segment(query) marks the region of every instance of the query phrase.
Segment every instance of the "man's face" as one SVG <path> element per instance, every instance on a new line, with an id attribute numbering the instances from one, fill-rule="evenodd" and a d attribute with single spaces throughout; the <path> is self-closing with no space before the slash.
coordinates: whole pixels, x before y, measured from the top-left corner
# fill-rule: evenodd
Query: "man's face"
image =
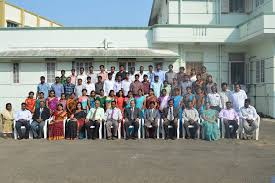
<path id="1" fill-rule="evenodd" d="M 120 71 L 124 71 L 124 66 L 120 66 Z"/>
<path id="2" fill-rule="evenodd" d="M 226 103 L 226 108 L 229 109 L 231 108 L 231 103 Z"/>
<path id="3" fill-rule="evenodd" d="M 44 108 L 45 105 L 43 100 L 42 102 L 41 100 L 40 104 L 40 108 Z"/>
<path id="4" fill-rule="evenodd" d="M 67 78 L 66 81 L 68 84 L 71 83 L 71 78 Z"/>
<path id="5" fill-rule="evenodd" d="M 101 66 L 100 69 L 101 73 L 102 72 L 105 70 L 104 67 Z"/>
<path id="6" fill-rule="evenodd" d="M 123 78 L 119 75 L 117 78 L 118 81 L 120 82 L 122 79 Z"/>
<path id="7" fill-rule="evenodd" d="M 100 106 L 100 102 L 97 100 L 95 103 L 96 108 L 99 108 Z"/>
<path id="8" fill-rule="evenodd" d="M 115 72 L 115 68 L 113 67 L 111 67 L 111 72 L 114 73 Z"/>
<path id="9" fill-rule="evenodd" d="M 60 78 L 56 78 L 56 83 L 59 83 L 60 82 Z"/>
<path id="10" fill-rule="evenodd" d="M 170 72 L 171 71 L 173 70 L 173 66 L 171 64 L 169 67 Z"/>
<path id="11" fill-rule="evenodd" d="M 197 75 L 196 77 L 198 81 L 199 80 L 201 79 L 201 75 Z"/>
<path id="12" fill-rule="evenodd" d="M 184 77 L 184 81 L 188 81 L 189 79 L 189 77 L 185 75 Z"/>
<path id="13" fill-rule="evenodd" d="M 239 92 L 240 90 L 240 86 L 238 85 L 235 86 L 235 91 Z"/>
<path id="14" fill-rule="evenodd" d="M 102 89 L 100 92 L 101 97 L 102 96 L 104 96 L 104 91 Z"/>
<path id="15" fill-rule="evenodd" d="M 180 68 L 180 72 L 183 73 L 184 73 L 185 69 L 184 68 Z"/>
<path id="16" fill-rule="evenodd" d="M 202 67 L 202 73 L 206 73 L 206 68 L 204 67 Z"/>
<path id="17" fill-rule="evenodd" d="M 227 85 L 223 85 L 222 88 L 223 91 L 227 91 Z"/>
<path id="18" fill-rule="evenodd" d="M 130 104 L 133 109 L 135 106 L 135 102 L 133 101 L 132 100 Z"/>
<path id="19" fill-rule="evenodd" d="M 192 102 L 189 102 L 188 104 L 189 108 L 193 108 L 193 106 Z"/>
<path id="20" fill-rule="evenodd" d="M 217 91 L 217 90 L 216 86 L 212 86 L 214 87 L 211 87 L 211 90 L 213 93 Z"/>
<path id="21" fill-rule="evenodd" d="M 45 78 L 42 78 L 40 79 L 41 83 L 45 83 Z"/>
<path id="22" fill-rule="evenodd" d="M 75 75 L 75 70 L 71 70 L 72 75 Z"/>
<path id="23" fill-rule="evenodd" d="M 129 78 L 129 74 L 126 74 L 125 77 L 128 81 Z"/>
<path id="24" fill-rule="evenodd" d="M 89 69 L 90 74 L 91 73 L 93 73 L 93 68 L 91 66 Z"/>
<path id="25" fill-rule="evenodd" d="M 159 81 L 159 77 L 156 77 L 154 78 L 157 83 Z"/>
<path id="26" fill-rule="evenodd" d="M 82 84 L 82 80 L 79 79 L 78 81 L 78 85 L 81 85 Z"/>
<path id="27" fill-rule="evenodd" d="M 65 71 L 62 71 L 61 74 L 63 77 L 65 75 Z"/>
<path id="28" fill-rule="evenodd" d="M 112 80 L 112 75 L 108 75 L 108 79 L 111 80 Z"/>
<path id="29" fill-rule="evenodd" d="M 22 110 L 25 110 L 26 109 L 26 105 L 24 104 L 22 104 L 21 107 Z"/>
<path id="30" fill-rule="evenodd" d="M 148 68 L 151 73 L 153 71 L 153 67 L 150 67 Z"/>
<path id="31" fill-rule="evenodd" d="M 91 78 L 87 79 L 87 83 L 91 83 L 91 79 L 89 79 Z"/>
<path id="32" fill-rule="evenodd" d="M 137 74 L 135 77 L 136 82 L 137 81 L 139 80 L 139 76 Z"/>
<path id="33" fill-rule="evenodd" d="M 157 66 L 157 70 L 161 70 L 161 65 L 158 64 Z"/>
<path id="34" fill-rule="evenodd" d="M 112 101 L 111 106 L 113 109 L 116 107 L 116 103 L 114 102 L 113 103 Z"/>
<path id="35" fill-rule="evenodd" d="M 135 73 L 135 68 L 133 66 L 131 69 L 131 73 Z"/>
<path id="36" fill-rule="evenodd" d="M 212 77 L 209 77 L 207 78 L 208 82 L 212 82 Z"/>
<path id="37" fill-rule="evenodd" d="M 80 70 L 81 75 L 82 74 L 84 73 L 84 69 L 82 67 Z"/>
<path id="38" fill-rule="evenodd" d="M 102 77 L 98 77 L 98 81 L 101 82 L 102 81 Z"/>
<path id="39" fill-rule="evenodd" d="M 249 102 L 247 101 L 245 101 L 244 105 L 247 109 L 249 106 Z"/>
<path id="40" fill-rule="evenodd" d="M 169 101 L 169 106 L 172 107 L 173 107 L 173 101 Z"/>
<path id="41" fill-rule="evenodd" d="M 144 67 L 142 65 L 140 68 L 140 72 L 143 72 L 144 71 Z"/>

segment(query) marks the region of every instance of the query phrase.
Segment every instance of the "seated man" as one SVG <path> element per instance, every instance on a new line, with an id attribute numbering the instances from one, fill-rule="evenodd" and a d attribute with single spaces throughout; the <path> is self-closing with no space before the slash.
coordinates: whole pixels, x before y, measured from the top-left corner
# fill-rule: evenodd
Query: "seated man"
<path id="1" fill-rule="evenodd" d="M 193 107 L 193 103 L 192 101 L 188 101 L 187 103 L 187 107 L 188 108 L 184 109 L 182 116 L 184 121 L 184 127 L 186 131 L 186 138 L 188 139 L 192 138 L 194 139 L 198 138 L 196 134 L 200 127 L 198 121 L 199 119 L 199 115 L 197 110 Z M 191 130 L 193 131 L 190 131 L 189 127 L 187 126 L 192 125 L 195 127 Z"/>
<path id="2" fill-rule="evenodd" d="M 17 133 L 18 133 L 18 140 L 22 140 L 23 138 L 27 139 L 29 138 L 30 122 L 32 118 L 32 115 L 30 111 L 28 110 L 26 110 L 26 103 L 22 103 L 21 106 L 21 110 L 17 111 L 15 117 L 16 125 L 15 125 Z M 21 126 L 25 126 L 26 130 L 24 136 L 21 130 Z"/>
<path id="3" fill-rule="evenodd" d="M 154 101 L 151 101 L 149 105 L 149 109 L 146 109 L 145 112 L 144 116 L 145 124 L 144 123 L 145 127 L 145 138 L 149 138 L 149 127 L 152 126 L 153 133 L 153 137 L 154 139 L 156 138 L 156 134 L 158 126 L 157 127 L 158 123 L 159 118 L 160 120 L 160 115 L 158 110 L 156 109 L 155 108 L 156 105 Z"/>
<path id="4" fill-rule="evenodd" d="M 164 108 L 162 115 L 164 131 L 165 131 L 165 138 L 167 141 L 168 137 L 169 135 L 170 137 L 170 138 L 174 140 L 176 139 L 178 123 L 179 115 L 179 109 L 175 108 L 174 107 L 174 102 L 172 98 L 168 103 L 169 106 L 166 108 Z M 171 137 L 169 134 L 169 130 L 168 126 L 171 125 L 173 126 L 173 134 Z"/>
<path id="5" fill-rule="evenodd" d="M 125 110 L 125 116 L 124 114 L 125 119 L 124 126 L 126 134 L 126 140 L 128 140 L 130 136 L 129 131 L 129 126 L 134 126 L 134 130 L 132 134 L 132 139 L 136 139 L 138 135 L 139 123 L 140 117 L 140 113 L 141 113 L 140 109 L 136 108 L 134 99 L 130 103 L 130 107 Z"/>
<path id="6" fill-rule="evenodd" d="M 87 131 L 87 138 L 90 139 L 92 138 L 94 141 L 97 137 L 97 135 L 100 124 L 104 118 L 104 109 L 100 107 L 100 101 L 96 100 L 95 103 L 95 108 L 91 108 L 86 117 L 86 120 L 85 127 Z M 94 128 L 91 127 L 95 126 L 94 127 Z"/>
<path id="7" fill-rule="evenodd" d="M 107 136 L 107 140 L 111 140 L 109 139 L 115 140 L 115 138 L 117 135 L 118 124 L 121 123 L 122 119 L 122 115 L 121 110 L 116 107 L 116 101 L 112 101 L 111 104 L 111 108 L 109 109 L 105 112 L 105 116 L 104 118 L 106 121 Z"/>
<path id="8" fill-rule="evenodd" d="M 243 106 L 240 110 L 240 117 L 242 120 L 242 125 L 244 129 L 244 139 L 248 139 L 248 137 L 252 138 L 253 136 L 253 134 L 258 127 L 258 124 L 256 123 L 257 115 L 258 117 L 256 110 L 253 106 L 250 105 L 250 99 L 245 99 L 244 108 Z"/>
<path id="9" fill-rule="evenodd" d="M 35 109 L 35 111 L 33 117 L 33 122 L 31 124 L 31 128 L 33 135 L 34 139 L 38 139 L 42 138 L 43 134 L 43 128 L 45 125 L 45 121 L 50 118 L 50 111 L 46 106 L 44 100 L 40 101 L 40 107 Z"/>
<path id="10" fill-rule="evenodd" d="M 222 110 L 219 114 L 219 119 L 220 117 L 223 121 L 225 128 L 225 138 L 236 138 L 236 132 L 239 126 L 238 123 L 239 118 L 237 113 L 232 107 L 232 105 L 230 101 L 229 101 L 227 102 L 226 103 L 226 108 Z M 230 129 L 230 125 L 234 126 L 232 127 L 234 128 Z"/>

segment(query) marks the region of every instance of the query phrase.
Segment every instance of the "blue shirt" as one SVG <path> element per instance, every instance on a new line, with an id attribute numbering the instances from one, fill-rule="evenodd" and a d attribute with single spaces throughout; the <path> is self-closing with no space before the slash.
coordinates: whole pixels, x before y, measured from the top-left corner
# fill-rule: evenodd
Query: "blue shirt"
<path id="1" fill-rule="evenodd" d="M 149 71 L 146 75 L 148 76 L 148 81 L 149 79 L 150 83 L 154 82 L 154 73 L 152 72 L 151 74 Z"/>
<path id="2" fill-rule="evenodd" d="M 38 84 L 37 89 L 37 91 L 38 93 L 43 92 L 44 93 L 44 97 L 47 98 L 48 98 L 49 94 L 50 86 L 46 83 L 40 84 L 42 83 Z"/>
<path id="3" fill-rule="evenodd" d="M 159 82 L 155 82 L 151 83 L 151 87 L 154 91 L 155 96 L 158 98 L 160 97 L 161 90 L 162 86 L 162 82 L 158 81 Z"/>
<path id="4" fill-rule="evenodd" d="M 159 76 L 159 80 L 162 84 L 163 83 L 165 79 L 165 75 L 166 73 L 164 71 L 160 70 L 159 71 L 155 71 L 154 75 L 157 76 Z"/>
<path id="5" fill-rule="evenodd" d="M 52 90 L 56 91 L 55 92 L 55 96 L 59 98 L 61 98 L 61 94 L 64 93 L 64 88 L 62 84 L 60 83 L 56 84 L 57 83 L 52 84 L 51 89 Z"/>
<path id="6" fill-rule="evenodd" d="M 66 95 L 67 96 L 71 95 L 74 91 L 75 89 L 75 85 L 70 83 L 69 84 L 67 83 L 65 84 L 64 85 L 64 92 Z"/>

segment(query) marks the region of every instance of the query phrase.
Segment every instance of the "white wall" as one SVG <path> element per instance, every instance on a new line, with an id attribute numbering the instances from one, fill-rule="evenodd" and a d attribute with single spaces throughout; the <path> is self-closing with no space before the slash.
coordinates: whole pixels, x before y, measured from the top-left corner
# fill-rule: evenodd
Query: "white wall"
<path id="1" fill-rule="evenodd" d="M 25 20 L 24 24 L 26 25 L 24 26 L 36 27 L 37 25 L 37 17 L 34 15 L 30 13 L 26 12 L 24 14 Z"/>
<path id="2" fill-rule="evenodd" d="M 6 4 L 5 5 L 5 12 L 6 20 L 9 20 L 20 24 L 21 22 L 21 10 L 10 5 Z"/>
<path id="3" fill-rule="evenodd" d="M 51 22 L 42 18 L 40 18 L 40 27 L 51 27 Z"/>

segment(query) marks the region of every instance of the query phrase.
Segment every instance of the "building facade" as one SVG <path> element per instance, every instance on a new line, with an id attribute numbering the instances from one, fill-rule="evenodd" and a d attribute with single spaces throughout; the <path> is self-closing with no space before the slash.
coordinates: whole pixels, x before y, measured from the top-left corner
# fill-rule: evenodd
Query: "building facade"
<path id="1" fill-rule="evenodd" d="M 105 65 L 107 69 L 124 64 L 126 68 L 134 66 L 138 69 L 142 64 L 147 69 L 147 65 L 162 63 L 164 71 L 172 63 L 176 71 L 181 66 L 185 66 L 188 72 L 193 68 L 199 68 L 203 65 L 207 66 L 208 71 L 219 85 L 224 81 L 231 85 L 237 82 L 242 84 L 258 111 L 275 118 L 275 0 L 154 0 L 148 27 L 84 27 L 38 28 L 0 29 L 0 105 L 4 106 L 5 102 L 12 102 L 17 108 L 30 90 L 34 91 L 41 75 L 45 75 L 49 83 L 53 82 L 54 76 L 59 76 L 62 69 L 68 72 L 73 68 L 79 69 L 83 65 L 86 69 L 92 64 L 97 72 L 101 64 Z"/>
<path id="2" fill-rule="evenodd" d="M 0 27 L 14 27 L 12 28 L 21 27 L 61 27 L 62 25 L 46 18 L 34 13 L 14 5 L 9 3 L 4 0 L 0 0 Z"/>

